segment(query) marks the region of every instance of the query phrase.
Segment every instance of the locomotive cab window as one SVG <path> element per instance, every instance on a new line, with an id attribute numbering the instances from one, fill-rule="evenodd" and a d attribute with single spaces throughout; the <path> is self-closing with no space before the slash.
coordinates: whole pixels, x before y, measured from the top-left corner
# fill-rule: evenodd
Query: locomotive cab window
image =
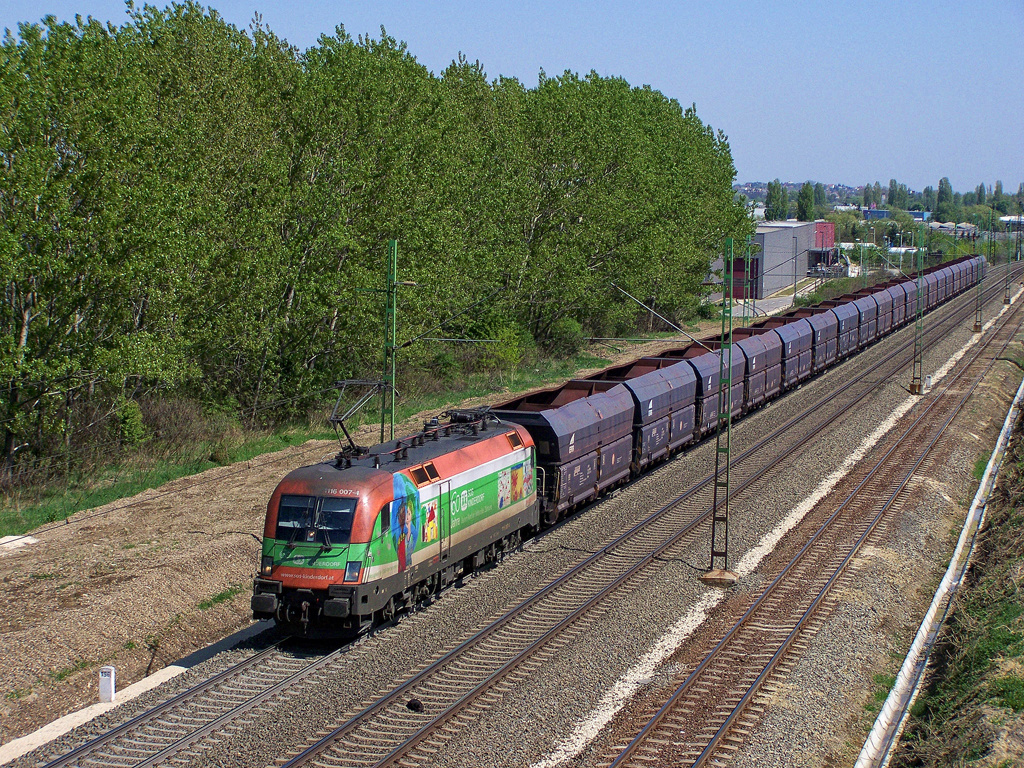
<path id="1" fill-rule="evenodd" d="M 513 431 L 514 432 L 508 432 L 506 436 L 510 444 L 513 449 L 518 449 L 523 448 L 523 443 L 518 433 Z"/>
<path id="2" fill-rule="evenodd" d="M 312 525 L 316 502 L 316 498 L 311 496 L 281 495 L 278 511 L 275 538 L 292 542 L 305 540 L 306 532 Z"/>
<path id="3" fill-rule="evenodd" d="M 282 495 L 279 505 L 275 538 L 285 540 L 291 545 L 299 543 L 313 543 L 329 546 L 348 544 L 350 540 L 352 525 L 358 500 L 354 498 L 332 498 L 320 499 L 310 496 Z"/>
<path id="4" fill-rule="evenodd" d="M 374 527 L 374 540 L 384 536 L 388 530 L 390 525 L 390 513 L 391 503 L 389 502 L 383 505 L 378 514 Z"/>
<path id="5" fill-rule="evenodd" d="M 432 483 L 440 479 L 440 476 L 432 462 L 427 462 L 423 467 L 429 478 Z"/>
<path id="6" fill-rule="evenodd" d="M 316 538 L 319 543 L 332 545 L 349 544 L 357 499 L 351 498 L 326 498 L 321 501 L 320 511 L 316 521 Z"/>

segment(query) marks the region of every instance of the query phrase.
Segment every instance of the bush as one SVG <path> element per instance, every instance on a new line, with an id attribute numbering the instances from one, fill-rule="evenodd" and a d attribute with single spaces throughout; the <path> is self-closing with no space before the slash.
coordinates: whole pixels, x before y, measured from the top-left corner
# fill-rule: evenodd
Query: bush
<path id="1" fill-rule="evenodd" d="M 149 435 L 149 431 L 146 426 L 141 407 L 138 402 L 132 399 L 123 399 L 118 407 L 119 427 L 120 436 L 123 444 L 127 446 L 135 446 L 145 441 Z"/>
<path id="2" fill-rule="evenodd" d="M 579 352 L 583 345 L 583 332 L 581 324 L 573 318 L 563 317 L 553 323 L 546 346 L 547 351 L 552 355 L 558 357 L 570 357 Z"/>
<path id="3" fill-rule="evenodd" d="M 811 306 L 816 305 L 825 300 L 824 296 L 816 292 L 806 294 L 797 296 L 794 303 L 797 307 Z"/>
<path id="4" fill-rule="evenodd" d="M 696 314 L 697 318 L 704 320 L 712 319 L 720 315 L 720 304 L 708 302 L 703 302 L 697 307 Z"/>

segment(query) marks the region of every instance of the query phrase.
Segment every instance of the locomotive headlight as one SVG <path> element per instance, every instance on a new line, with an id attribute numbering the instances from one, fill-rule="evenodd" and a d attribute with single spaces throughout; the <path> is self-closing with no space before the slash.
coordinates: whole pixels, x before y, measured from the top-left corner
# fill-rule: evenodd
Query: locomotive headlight
<path id="1" fill-rule="evenodd" d="M 346 566 L 344 580 L 346 582 L 354 582 L 358 581 L 362 564 L 360 561 L 348 561 Z"/>
<path id="2" fill-rule="evenodd" d="M 271 576 L 274 560 L 272 556 L 263 556 L 261 559 L 261 564 L 260 568 L 262 576 Z"/>

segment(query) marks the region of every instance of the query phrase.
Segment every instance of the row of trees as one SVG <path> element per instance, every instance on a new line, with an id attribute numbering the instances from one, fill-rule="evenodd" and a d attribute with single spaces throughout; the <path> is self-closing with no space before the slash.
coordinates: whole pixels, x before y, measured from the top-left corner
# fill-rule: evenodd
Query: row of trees
<path id="1" fill-rule="evenodd" d="M 825 187 L 821 182 L 812 185 L 809 180 L 803 184 L 798 192 L 796 199 L 796 218 L 801 221 L 812 221 L 825 216 L 829 209 Z M 765 207 L 765 218 L 770 221 L 776 221 L 788 218 L 790 211 L 790 206 L 788 192 L 779 179 L 768 183 Z"/>
<path id="2" fill-rule="evenodd" d="M 920 193 L 909 190 L 907 186 L 891 179 L 886 189 L 878 182 L 864 185 L 862 200 L 864 207 L 886 207 L 898 210 L 920 210 L 933 212 L 933 218 L 940 221 L 962 221 L 981 214 L 973 208 L 984 205 L 998 216 L 1016 213 L 1024 202 L 1024 181 L 1015 195 L 1004 194 L 1002 182 L 997 180 L 993 188 L 982 183 L 972 191 L 961 194 L 954 191 L 948 177 L 943 177 L 936 188 L 927 185 Z"/>
<path id="3" fill-rule="evenodd" d="M 568 330 L 609 334 L 636 326 L 639 310 L 609 287 L 612 279 L 672 317 L 696 310 L 708 270 L 726 236 L 744 237 L 750 226 L 731 189 L 734 170 L 726 137 L 655 90 L 597 74 L 545 76 L 531 89 L 512 78 L 488 79 L 480 64 L 461 58 L 436 77 L 391 37 L 353 39 L 342 29 L 301 53 L 258 23 L 244 33 L 193 2 L 135 11 L 122 27 L 96 23 L 25 25 L 4 40 L 0 77 L 0 460 L 9 467 L 16 457 L 56 454 L 124 429 L 145 397 L 186 398 L 212 408 L 281 415 L 303 409 L 336 378 L 375 376 L 380 364 L 381 302 L 387 239 L 400 240 L 400 277 L 420 286 L 401 290 L 401 336 L 410 337 L 485 296 L 496 295 L 446 333 L 501 340 L 509 365 L 530 345 L 554 345 Z M 441 349 L 417 344 L 404 351 L 407 370 L 437 368 Z M 261 405 L 285 400 L 291 404 L 261 412 Z"/>

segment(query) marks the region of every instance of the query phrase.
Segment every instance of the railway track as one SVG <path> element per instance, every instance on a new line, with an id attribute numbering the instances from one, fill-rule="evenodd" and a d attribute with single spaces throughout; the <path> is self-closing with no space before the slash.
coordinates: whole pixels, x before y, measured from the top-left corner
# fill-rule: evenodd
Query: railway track
<path id="1" fill-rule="evenodd" d="M 387 694 L 370 703 L 338 727 L 289 759 L 276 763 L 284 768 L 303 766 L 382 766 L 394 764 L 426 764 L 443 746 L 449 735 L 476 716 L 518 680 L 541 667 L 609 608 L 616 593 L 643 579 L 648 568 L 676 555 L 676 549 L 688 542 L 710 513 L 709 489 L 712 477 L 707 478 L 501 618 Z M 795 439 L 779 440 L 794 426 L 823 411 L 823 406 L 859 382 L 868 384 L 825 418 L 828 423 L 835 421 L 880 385 L 869 378 L 880 370 L 881 361 L 825 399 L 743 453 L 734 463 L 734 477 L 739 477 L 739 493 L 778 468 L 781 459 L 818 435 L 825 425 L 812 419 Z M 695 504 L 705 506 L 704 513 L 694 517 L 691 511 Z M 759 461 L 756 468 L 744 466 L 755 455 Z M 679 531 L 666 539 L 665 531 Z"/>
<path id="2" fill-rule="evenodd" d="M 47 764 L 47 768 L 125 766 L 142 767 L 163 763 L 228 723 L 233 721 L 304 676 L 327 665 L 337 657 L 340 650 L 310 661 L 305 655 L 288 652 L 288 640 L 273 645 L 71 751 Z"/>
<path id="3" fill-rule="evenodd" d="M 339 764 L 330 755 L 344 754 L 344 765 L 383 765 L 406 755 L 424 761 L 445 739 L 445 732 L 501 695 L 501 690 L 532 670 L 600 616 L 611 595 L 643 579 L 646 571 L 692 538 L 708 513 L 694 515 L 692 509 L 709 507 L 712 477 L 707 478 L 614 540 L 388 694 L 372 701 L 338 728 L 283 764 L 298 765 L 312 761 L 325 765 Z M 204 740 L 223 731 L 260 705 L 272 706 L 282 694 L 328 669 L 337 652 L 310 663 L 272 662 L 272 648 L 49 763 L 46 768 L 61 766 L 150 766 L 169 761 L 182 762 L 203 749 Z M 752 485 L 777 463 L 814 437 L 882 385 L 886 379 L 908 365 L 912 339 L 738 455 L 732 465 L 738 493 Z M 974 305 L 962 296 L 936 311 L 929 332 L 932 341 L 972 313 Z M 1002 290 L 1001 282 L 986 291 L 994 297 Z M 799 427 L 799 435 L 781 440 Z"/>
<path id="4" fill-rule="evenodd" d="M 756 702 L 759 693 L 790 670 L 807 636 L 831 608 L 835 587 L 851 577 L 848 565 L 885 522 L 898 515 L 908 496 L 908 487 L 921 468 L 927 468 L 935 448 L 993 364 L 1022 326 L 1019 309 L 1007 315 L 998 329 L 943 389 L 929 400 L 925 408 L 873 466 L 860 472 L 853 490 L 702 661 L 689 673 L 628 745 L 600 764 L 615 768 L 661 764 L 697 766 L 725 764 L 760 718 L 762 709 Z"/>

